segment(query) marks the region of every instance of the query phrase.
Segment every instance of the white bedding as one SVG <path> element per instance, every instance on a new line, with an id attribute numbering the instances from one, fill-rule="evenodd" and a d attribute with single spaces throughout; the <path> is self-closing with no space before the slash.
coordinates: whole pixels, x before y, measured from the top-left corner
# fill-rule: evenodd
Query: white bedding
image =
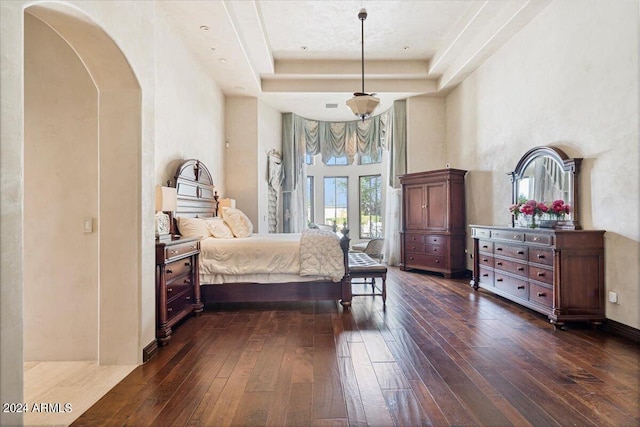
<path id="1" fill-rule="evenodd" d="M 211 237 L 201 240 L 200 269 L 201 284 L 233 283 L 238 282 L 275 283 L 324 279 L 339 281 L 344 274 L 344 264 L 338 265 L 338 271 L 335 262 L 327 263 L 325 259 L 317 259 L 315 254 L 307 254 L 302 256 L 303 260 L 314 259 L 317 266 L 325 262 L 324 270 L 306 268 L 301 272 L 301 233 L 285 233 L 281 234 L 254 234 L 246 238 L 222 239 Z M 334 234 L 326 244 L 330 246 L 334 256 L 343 259 L 338 237 Z"/>

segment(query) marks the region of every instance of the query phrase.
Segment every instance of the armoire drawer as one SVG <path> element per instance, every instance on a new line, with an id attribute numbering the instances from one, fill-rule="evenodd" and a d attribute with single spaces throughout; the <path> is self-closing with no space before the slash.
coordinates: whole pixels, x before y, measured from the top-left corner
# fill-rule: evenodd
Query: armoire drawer
<path id="1" fill-rule="evenodd" d="M 447 237 L 442 235 L 424 235 L 424 240 L 426 244 L 435 245 L 445 245 L 447 242 Z"/>
<path id="2" fill-rule="evenodd" d="M 425 245 L 421 243 L 410 242 L 405 244 L 405 249 L 407 253 L 411 252 L 416 253 L 425 253 Z"/>
<path id="3" fill-rule="evenodd" d="M 440 269 L 445 268 L 445 257 L 441 256 L 434 256 L 423 254 L 419 254 L 408 253 L 406 256 L 406 265 L 410 267 L 416 267 L 433 268 Z"/>
<path id="4" fill-rule="evenodd" d="M 424 240 L 425 236 L 424 234 L 410 233 L 405 233 L 405 244 L 412 244 L 416 243 L 418 244 L 422 244 L 426 241 Z"/>

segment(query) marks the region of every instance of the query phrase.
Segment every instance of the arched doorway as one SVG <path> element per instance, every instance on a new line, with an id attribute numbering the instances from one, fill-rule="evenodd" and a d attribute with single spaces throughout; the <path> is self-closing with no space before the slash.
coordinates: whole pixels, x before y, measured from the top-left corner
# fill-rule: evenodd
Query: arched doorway
<path id="1" fill-rule="evenodd" d="M 139 364 L 140 319 L 141 151 L 141 89 L 128 61 L 113 40 L 92 20 L 77 10 L 59 3 L 43 3 L 25 8 L 25 88 L 24 129 L 24 360 L 96 360 L 101 364 Z"/>

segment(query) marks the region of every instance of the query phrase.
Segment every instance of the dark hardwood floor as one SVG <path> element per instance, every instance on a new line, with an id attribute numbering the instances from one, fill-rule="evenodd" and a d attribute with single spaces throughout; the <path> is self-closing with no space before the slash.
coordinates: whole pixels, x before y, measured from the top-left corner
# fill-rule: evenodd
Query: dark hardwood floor
<path id="1" fill-rule="evenodd" d="M 134 371 L 71 425 L 76 426 L 263 426 L 418 426 L 422 425 L 445 426 L 640 426 L 640 345 L 582 325 L 571 325 L 564 331 L 555 331 L 544 317 L 482 291 L 474 292 L 466 280 L 445 280 L 438 276 L 389 268 L 387 310 L 379 297 L 355 297 L 351 313 L 343 313 L 337 302 L 249 304 L 210 308 L 197 318 L 189 318 L 177 328 L 168 346 L 160 349 L 158 355 Z"/>

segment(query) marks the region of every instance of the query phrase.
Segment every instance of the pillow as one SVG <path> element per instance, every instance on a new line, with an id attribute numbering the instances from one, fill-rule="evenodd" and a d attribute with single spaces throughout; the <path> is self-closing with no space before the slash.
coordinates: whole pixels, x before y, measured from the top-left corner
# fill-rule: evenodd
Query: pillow
<path id="1" fill-rule="evenodd" d="M 232 208 L 228 208 L 222 211 L 222 217 L 225 222 L 229 227 L 233 233 L 235 237 L 242 238 L 251 236 L 253 232 L 253 226 L 251 222 L 247 216 L 240 209 Z"/>
<path id="2" fill-rule="evenodd" d="M 203 218 L 193 218 L 177 217 L 177 223 L 178 229 L 181 235 L 187 237 L 197 237 L 204 238 L 212 236 Z"/>
<path id="3" fill-rule="evenodd" d="M 222 218 L 215 217 L 205 219 L 205 223 L 209 231 L 213 237 L 227 239 L 234 238 L 234 235 L 232 231 Z"/>

